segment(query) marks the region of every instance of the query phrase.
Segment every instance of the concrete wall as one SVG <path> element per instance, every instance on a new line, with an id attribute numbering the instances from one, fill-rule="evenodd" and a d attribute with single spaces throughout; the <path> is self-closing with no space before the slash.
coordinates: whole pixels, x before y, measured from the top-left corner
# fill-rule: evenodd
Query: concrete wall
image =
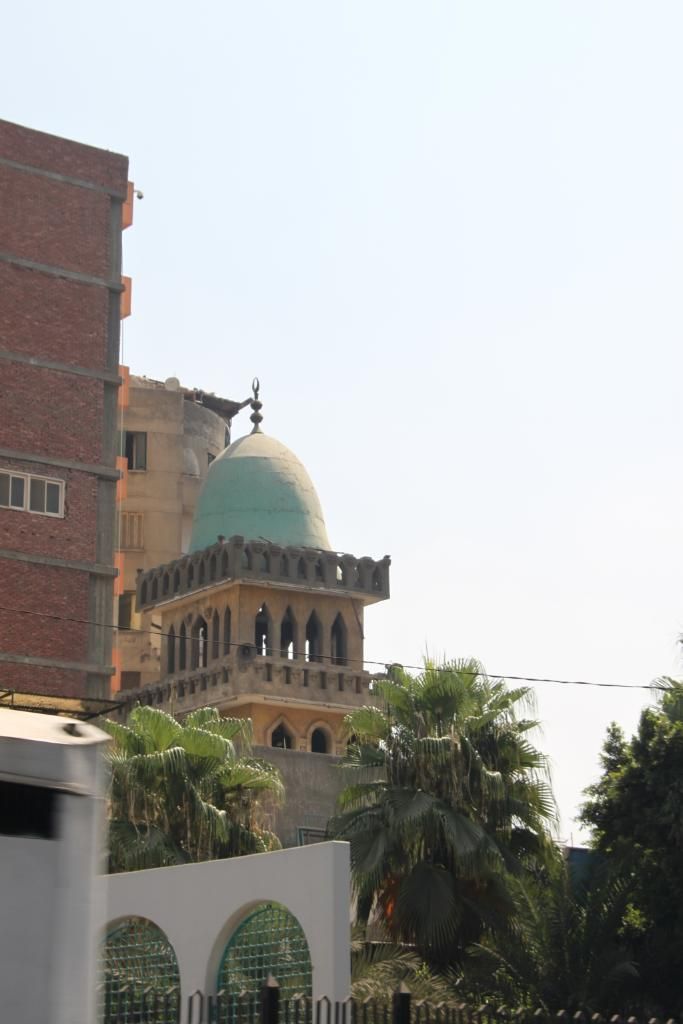
<path id="1" fill-rule="evenodd" d="M 279 808 L 266 808 L 267 824 L 278 836 L 284 847 L 296 846 L 299 842 L 299 830 L 318 830 L 325 829 L 330 818 L 335 812 L 337 797 L 348 781 L 339 766 L 342 758 L 334 756 L 265 747 L 254 747 L 254 753 L 275 765 L 281 772 L 285 788 L 285 803 Z"/>
<path id="2" fill-rule="evenodd" d="M 334 1000 L 344 1000 L 350 993 L 350 880 L 348 844 L 333 842 L 297 849 L 210 862 L 106 876 L 100 880 L 106 912 L 103 929 L 126 917 L 139 916 L 154 922 L 165 934 L 176 953 L 180 973 L 182 1012 L 186 1012 L 187 996 L 198 989 L 206 994 L 215 993 L 218 969 L 227 942 L 241 921 L 261 903 L 273 901 L 283 904 L 297 918 L 307 938 L 312 962 L 314 999 L 325 995 Z"/>

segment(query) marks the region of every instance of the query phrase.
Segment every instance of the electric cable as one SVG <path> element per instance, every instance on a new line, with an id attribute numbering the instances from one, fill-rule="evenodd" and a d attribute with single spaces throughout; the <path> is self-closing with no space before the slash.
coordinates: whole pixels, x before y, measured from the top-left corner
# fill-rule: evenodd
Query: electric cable
<path id="1" fill-rule="evenodd" d="M 464 670 L 460 670 L 463 674 L 472 676 L 483 675 L 490 679 L 535 684 L 550 684 L 614 689 L 656 691 L 664 692 L 667 688 L 656 683 L 644 684 L 575 679 L 568 679 L 496 673 L 485 671 Z M 146 629 L 130 627 L 125 629 L 113 624 L 72 616 L 67 616 L 30 609 L 10 608 L 0 605 L 0 612 L 7 612 L 32 615 L 49 619 L 116 630 L 126 633 L 142 634 L 179 640 L 179 634 L 164 632 L 160 629 Z M 424 672 L 425 666 L 406 664 L 388 660 L 383 661 L 368 659 L 347 659 L 342 663 L 332 655 L 316 655 L 314 660 L 305 661 L 301 660 L 301 664 L 314 665 L 327 661 L 340 669 L 357 665 L 362 670 L 365 665 L 381 666 L 386 672 L 395 666 L 411 671 Z M 203 641 L 211 648 L 241 648 L 256 646 L 246 642 L 207 639 Z M 447 666 L 433 666 L 428 670 L 439 673 L 452 671 Z M 190 635 L 185 638 L 190 643 L 194 642 L 197 638 Z"/>

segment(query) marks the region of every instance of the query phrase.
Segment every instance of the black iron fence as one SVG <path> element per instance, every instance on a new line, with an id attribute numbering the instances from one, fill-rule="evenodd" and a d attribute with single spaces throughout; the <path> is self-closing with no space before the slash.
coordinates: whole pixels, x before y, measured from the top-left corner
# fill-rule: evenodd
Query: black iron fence
<path id="1" fill-rule="evenodd" d="M 110 986 L 101 991 L 99 1004 L 103 1024 L 683 1024 L 681 1019 L 660 1019 L 646 1016 L 606 1015 L 564 1011 L 550 1012 L 544 1009 L 514 1009 L 484 1005 L 476 1007 L 460 1002 L 433 1002 L 414 998 L 404 985 L 388 999 L 370 998 L 362 1000 L 351 998 L 338 1003 L 325 998 L 314 1000 L 305 996 L 283 999 L 276 979 L 269 978 L 259 996 L 221 992 L 209 996 L 197 991 L 181 1001 L 178 988 L 162 991 L 154 988 L 128 987 L 114 988 Z"/>

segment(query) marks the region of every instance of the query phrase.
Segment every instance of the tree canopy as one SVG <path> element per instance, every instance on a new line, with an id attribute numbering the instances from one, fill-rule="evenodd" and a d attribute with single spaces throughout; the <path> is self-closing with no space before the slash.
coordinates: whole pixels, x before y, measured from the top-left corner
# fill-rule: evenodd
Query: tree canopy
<path id="1" fill-rule="evenodd" d="M 111 769 L 109 799 L 111 871 L 130 870 L 265 851 L 278 845 L 276 837 L 262 827 L 259 798 L 266 793 L 277 799 L 282 795 L 282 781 L 274 766 L 250 756 L 251 720 L 222 718 L 216 709 L 204 708 L 191 713 L 180 722 L 161 710 L 140 706 L 132 711 L 126 725 L 107 721 L 104 726 L 114 740 L 107 754 Z"/>
<path id="2" fill-rule="evenodd" d="M 658 706 L 643 710 L 636 735 L 628 742 L 617 725 L 610 726 L 602 754 L 602 776 L 589 790 L 580 818 L 593 829 L 593 842 L 613 871 L 631 887 L 632 895 L 622 923 L 622 932 L 632 945 L 633 955 L 638 964 L 649 1011 L 671 1013 L 683 1007 L 680 978 L 683 961 L 683 684 L 666 678 L 659 681 L 661 696 Z"/>
<path id="3" fill-rule="evenodd" d="M 454 963 L 485 930 L 505 926 L 515 908 L 508 879 L 546 860 L 550 850 L 549 827 L 556 817 L 545 758 L 531 741 L 537 722 L 525 714 L 532 704 L 529 688 L 509 689 L 503 681 L 489 679 L 478 662 L 469 660 L 436 665 L 428 661 L 420 675 L 412 676 L 398 667 L 373 687 L 373 706 L 357 709 L 347 716 L 346 725 L 351 741 L 345 767 L 351 778 L 340 800 L 340 813 L 330 824 L 331 834 L 350 841 L 353 878 L 361 917 L 374 907 L 391 939 L 414 944 L 423 958 L 433 964 Z"/>

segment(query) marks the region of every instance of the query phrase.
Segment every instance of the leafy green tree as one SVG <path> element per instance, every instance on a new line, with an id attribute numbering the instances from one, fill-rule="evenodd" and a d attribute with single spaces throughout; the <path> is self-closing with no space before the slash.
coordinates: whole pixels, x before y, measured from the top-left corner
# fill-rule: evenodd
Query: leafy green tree
<path id="1" fill-rule="evenodd" d="M 160 710 L 142 706 L 134 708 L 126 725 L 110 722 L 104 723 L 113 740 L 107 755 L 111 770 L 109 798 L 110 836 L 110 871 L 122 871 L 259 852 L 278 846 L 276 838 L 260 826 L 260 796 L 281 797 L 283 784 L 274 766 L 249 756 L 251 725 L 250 720 L 221 718 L 216 709 L 204 708 L 191 713 L 180 722 Z"/>
<path id="2" fill-rule="evenodd" d="M 629 889 L 625 881 L 611 878 L 600 863 L 579 884 L 574 881 L 566 863 L 559 853 L 539 875 L 518 876 L 510 881 L 516 909 L 509 929 L 485 937 L 482 943 L 472 946 L 464 970 L 464 987 L 476 1002 L 494 1000 L 512 1006 L 541 1007 L 550 1012 L 560 1010 L 610 1013 L 636 991 L 638 973 L 620 933 L 629 898 Z"/>
<path id="3" fill-rule="evenodd" d="M 643 710 L 636 735 L 627 742 L 618 726 L 611 725 L 603 750 L 601 778 L 587 790 L 588 799 L 582 810 L 582 820 L 592 828 L 594 847 L 602 853 L 610 867 L 632 887 L 632 900 L 624 916 L 622 931 L 631 942 L 642 980 L 645 1005 L 650 1013 L 674 1013 L 683 1009 L 681 970 L 683 962 L 683 683 L 665 678 L 657 682 L 661 689 L 660 705 Z"/>
<path id="4" fill-rule="evenodd" d="M 477 661 L 455 661 L 439 666 L 427 661 L 423 672 L 415 676 L 393 667 L 388 679 L 376 682 L 373 694 L 377 706 L 357 709 L 346 717 L 346 727 L 352 740 L 344 769 L 354 778 L 341 795 L 339 815 L 330 823 L 330 834 L 350 841 L 353 878 L 361 920 L 375 907 L 390 939 L 414 944 L 420 957 L 433 965 L 452 963 L 487 929 L 504 926 L 515 909 L 508 878 L 544 861 L 550 848 L 548 829 L 556 814 L 548 781 L 547 762 L 529 738 L 538 723 L 522 715 L 532 699 L 528 688 L 510 689 L 501 681 L 490 680 Z"/>

